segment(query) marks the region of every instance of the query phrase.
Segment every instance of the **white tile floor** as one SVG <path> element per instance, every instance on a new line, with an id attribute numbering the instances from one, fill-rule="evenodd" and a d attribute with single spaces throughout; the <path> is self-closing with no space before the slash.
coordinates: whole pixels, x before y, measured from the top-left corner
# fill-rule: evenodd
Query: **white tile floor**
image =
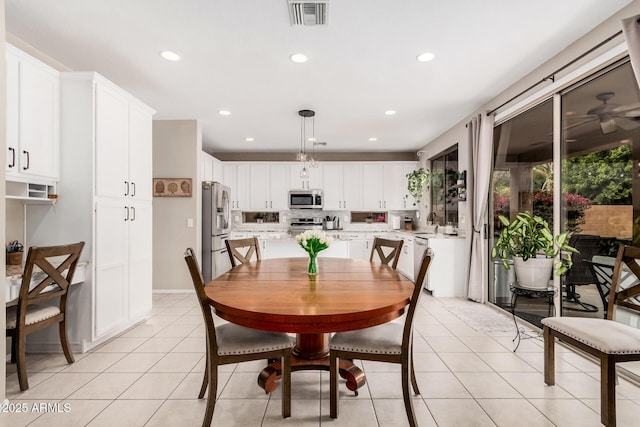
<path id="1" fill-rule="evenodd" d="M 150 319 L 86 354 L 77 354 L 75 363 L 68 366 L 62 354 L 28 355 L 30 390 L 20 393 L 14 365 L 7 365 L 7 396 L 12 410 L 26 408 L 27 412 L 0 413 L 0 426 L 197 426 L 201 424 L 205 401 L 197 399 L 204 365 L 204 337 L 201 317 L 194 294 L 155 294 L 153 310 Z M 425 295 L 416 319 L 415 354 L 417 380 L 422 393 L 414 400 L 419 426 L 599 426 L 599 369 L 596 364 L 564 348 L 557 347 L 557 386 L 545 387 L 542 373 L 543 357 L 541 341 L 534 339 L 524 340 L 513 354 L 512 331 L 485 333 L 459 319 L 444 307 L 446 303 Z M 407 426 L 397 366 L 370 362 L 360 364 L 368 377 L 357 398 L 342 388 L 339 419 L 329 418 L 328 372 L 299 371 L 292 375 L 293 386 L 292 418 L 281 419 L 280 389 L 268 396 L 255 383 L 263 361 L 221 367 L 219 394 L 212 425 L 223 427 L 282 426 Z M 640 418 L 640 388 L 621 378 L 617 389 L 619 426 L 637 426 Z M 477 309 L 479 305 L 468 302 L 469 310 Z"/>

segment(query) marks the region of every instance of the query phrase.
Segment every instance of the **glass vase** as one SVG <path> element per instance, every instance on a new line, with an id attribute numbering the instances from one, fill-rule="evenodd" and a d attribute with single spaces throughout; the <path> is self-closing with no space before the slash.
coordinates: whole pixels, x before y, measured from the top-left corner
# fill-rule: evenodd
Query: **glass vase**
<path id="1" fill-rule="evenodd" d="M 309 255 L 308 271 L 308 275 L 311 277 L 315 277 L 317 275 L 318 271 L 317 259 L 317 255 Z"/>

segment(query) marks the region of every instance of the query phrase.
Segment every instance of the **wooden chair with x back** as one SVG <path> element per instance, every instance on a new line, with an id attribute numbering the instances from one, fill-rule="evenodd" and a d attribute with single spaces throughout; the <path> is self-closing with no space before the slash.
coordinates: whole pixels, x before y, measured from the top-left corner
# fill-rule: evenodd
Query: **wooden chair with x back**
<path id="1" fill-rule="evenodd" d="M 231 323 L 225 323 L 219 326 L 214 326 L 212 311 L 205 293 L 203 279 L 193 249 L 187 248 L 184 257 L 189 270 L 204 319 L 207 344 L 205 378 L 206 383 L 201 388 L 199 398 L 203 397 L 205 388 L 209 388 L 203 426 L 211 426 L 217 394 L 217 378 L 218 366 L 256 360 L 275 358 L 281 359 L 282 373 L 282 418 L 291 416 L 291 352 L 293 344 L 288 334 L 256 330 Z"/>
<path id="2" fill-rule="evenodd" d="M 391 267 L 396 269 L 404 242 L 403 240 L 393 240 L 375 237 L 373 243 L 372 249 L 370 257 L 370 261 L 374 261 L 374 256 L 377 254 L 381 262 L 387 265 L 391 262 Z"/>
<path id="3" fill-rule="evenodd" d="M 225 241 L 232 267 L 234 267 L 239 264 L 250 262 L 255 253 L 255 260 L 261 260 L 260 247 L 258 238 L 254 236 L 255 237 L 240 239 L 228 239 Z"/>
<path id="4" fill-rule="evenodd" d="M 17 367 L 20 389 L 24 391 L 29 389 L 26 366 L 26 336 L 32 333 L 58 323 L 60 339 L 63 352 L 68 363 L 74 363 L 74 358 L 70 349 L 66 331 L 66 314 L 68 290 L 73 278 L 84 242 L 73 244 L 43 247 L 30 247 L 28 253 L 22 279 L 17 305 L 6 309 L 6 336 L 12 338 L 11 355 L 11 362 L 17 362 Z"/>
<path id="5" fill-rule="evenodd" d="M 338 400 L 339 396 L 338 383 L 338 373 L 339 359 L 356 359 L 401 364 L 401 379 L 404 402 L 410 427 L 417 426 L 409 384 L 410 382 L 415 394 L 420 394 L 413 370 L 412 338 L 414 316 L 421 296 L 424 292 L 421 285 L 415 285 L 403 324 L 392 322 L 364 329 L 337 333 L 331 338 L 329 346 L 330 370 L 330 418 L 338 418 Z M 424 251 L 416 283 L 421 283 L 425 277 L 433 256 L 430 248 Z"/>
<path id="6" fill-rule="evenodd" d="M 640 361 L 640 329 L 614 320 L 614 310 L 625 311 L 627 318 L 640 315 L 640 263 L 640 247 L 620 246 L 616 260 L 608 305 L 607 319 L 576 317 L 551 317 L 541 320 L 544 327 L 544 381 L 549 386 L 555 385 L 555 337 L 561 341 L 584 351 L 599 359 L 601 376 L 600 395 L 601 402 L 600 411 L 602 424 L 608 427 L 616 427 L 616 400 L 615 396 L 616 376 L 616 362 Z M 626 288 L 620 286 L 622 269 L 627 269 L 635 276 L 636 281 Z"/>

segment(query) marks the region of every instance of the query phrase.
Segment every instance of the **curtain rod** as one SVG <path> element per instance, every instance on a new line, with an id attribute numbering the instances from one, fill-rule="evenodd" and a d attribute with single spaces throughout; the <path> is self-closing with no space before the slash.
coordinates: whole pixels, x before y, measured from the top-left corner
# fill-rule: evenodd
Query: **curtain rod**
<path id="1" fill-rule="evenodd" d="M 555 75 L 577 62 L 622 34 L 622 29 L 590 49 L 542 79 L 527 88 L 501 104 L 487 113 L 487 116 L 491 115 L 501 108 L 528 92 L 532 89 L 545 82 L 548 80 L 555 81 Z M 635 21 L 640 24 L 640 17 Z"/>

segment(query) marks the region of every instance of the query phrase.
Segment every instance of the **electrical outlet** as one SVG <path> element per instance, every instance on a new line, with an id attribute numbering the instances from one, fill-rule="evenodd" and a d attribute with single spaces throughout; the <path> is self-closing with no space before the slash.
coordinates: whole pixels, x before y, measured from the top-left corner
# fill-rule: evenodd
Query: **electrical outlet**
<path id="1" fill-rule="evenodd" d="M 193 218 L 188 218 L 187 221 L 187 227 L 189 228 L 193 228 L 194 224 Z"/>

